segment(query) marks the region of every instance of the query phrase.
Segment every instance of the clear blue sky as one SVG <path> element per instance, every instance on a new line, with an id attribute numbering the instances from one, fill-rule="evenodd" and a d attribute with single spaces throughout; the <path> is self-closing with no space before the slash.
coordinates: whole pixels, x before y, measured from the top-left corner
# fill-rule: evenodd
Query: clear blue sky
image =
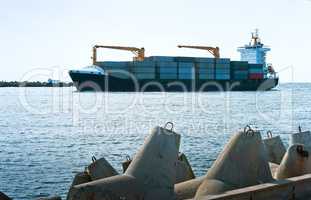
<path id="1" fill-rule="evenodd" d="M 255 28 L 259 28 L 262 41 L 273 48 L 268 57 L 278 71 L 287 67 L 293 67 L 281 73 L 281 81 L 292 81 L 305 82 L 310 81 L 311 65 L 311 0 L 263 0 L 259 1 L 249 0 L 219 0 L 215 1 L 205 0 L 133 0 L 129 1 L 123 0 L 48 0 L 29 0 L 25 1 L 15 0 L 6 1 L 2 0 L 0 8 L 0 45 L 0 63 L 1 69 L 0 80 L 20 80 L 25 72 L 35 68 L 44 68 L 57 67 L 64 69 L 80 68 L 91 63 L 91 48 L 93 44 L 121 45 L 145 47 L 147 55 L 172 55 L 203 56 L 208 55 L 201 51 L 175 48 L 177 44 L 189 44 L 219 46 L 221 50 L 221 56 L 239 60 L 239 55 L 235 48 L 249 42 L 251 31 Z M 122 60 L 131 59 L 131 53 L 118 51 L 102 50 L 99 57 L 106 60 Z"/>

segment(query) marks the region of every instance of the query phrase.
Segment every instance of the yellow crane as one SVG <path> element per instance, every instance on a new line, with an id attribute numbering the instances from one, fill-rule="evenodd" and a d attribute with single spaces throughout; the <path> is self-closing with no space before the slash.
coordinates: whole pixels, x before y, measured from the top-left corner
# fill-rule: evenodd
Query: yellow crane
<path id="1" fill-rule="evenodd" d="M 137 61 L 143 61 L 145 56 L 145 50 L 142 46 L 142 48 L 131 47 L 115 46 L 114 46 L 94 45 L 96 46 L 93 47 L 93 57 L 92 55 L 93 64 L 95 65 L 97 61 L 97 49 L 99 48 L 103 48 L 114 49 L 121 50 L 130 51 L 135 54 L 134 60 Z"/>
<path id="2" fill-rule="evenodd" d="M 214 47 L 202 46 L 198 46 L 182 45 L 178 45 L 178 48 L 190 48 L 197 49 L 206 50 L 212 54 L 215 58 L 220 58 L 220 52 L 219 47 Z"/>

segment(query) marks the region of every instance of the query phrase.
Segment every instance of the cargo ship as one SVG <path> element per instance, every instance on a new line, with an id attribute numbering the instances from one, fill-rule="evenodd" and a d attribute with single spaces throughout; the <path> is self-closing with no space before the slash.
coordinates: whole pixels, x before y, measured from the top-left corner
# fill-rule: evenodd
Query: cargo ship
<path id="1" fill-rule="evenodd" d="M 271 64 L 266 64 L 266 54 L 271 49 L 262 43 L 256 30 L 252 35 L 251 41 L 248 44 L 238 48 L 241 56 L 240 61 L 233 61 L 229 58 L 221 58 L 218 47 L 201 46 L 179 45 L 178 48 L 187 48 L 198 49 L 207 51 L 213 55 L 213 57 L 153 56 L 145 57 L 145 49 L 132 47 L 111 46 L 95 45 L 93 48 L 93 65 L 79 70 L 70 70 L 69 74 L 74 84 L 78 91 L 106 91 L 129 92 L 163 91 L 178 92 L 225 91 L 264 91 L 269 90 L 277 86 L 279 79 L 277 74 Z M 97 48 L 105 48 L 129 51 L 133 52 L 135 56 L 132 61 L 97 61 Z"/>

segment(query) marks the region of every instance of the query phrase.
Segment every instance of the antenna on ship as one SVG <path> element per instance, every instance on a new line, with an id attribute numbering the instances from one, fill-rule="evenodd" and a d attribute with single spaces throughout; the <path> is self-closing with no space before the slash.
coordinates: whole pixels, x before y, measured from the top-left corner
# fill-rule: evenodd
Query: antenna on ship
<path id="1" fill-rule="evenodd" d="M 259 30 L 257 27 L 254 32 L 250 33 L 252 34 L 252 38 L 250 44 L 251 45 L 255 46 L 259 44 L 260 46 L 261 42 L 261 41 L 259 37 Z"/>

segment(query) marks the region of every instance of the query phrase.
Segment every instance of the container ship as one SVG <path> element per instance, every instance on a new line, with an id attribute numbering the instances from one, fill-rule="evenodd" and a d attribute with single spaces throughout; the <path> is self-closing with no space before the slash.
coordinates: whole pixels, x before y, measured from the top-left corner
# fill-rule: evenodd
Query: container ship
<path id="1" fill-rule="evenodd" d="M 79 70 L 70 70 L 69 74 L 74 84 L 78 91 L 105 91 L 128 92 L 164 91 L 179 92 L 224 91 L 264 91 L 269 90 L 277 86 L 279 78 L 272 65 L 266 63 L 266 55 L 271 49 L 262 43 L 256 30 L 252 35 L 250 43 L 238 48 L 241 56 L 240 61 L 234 61 L 229 58 L 220 58 L 219 47 L 179 45 L 178 48 L 188 48 L 204 50 L 213 55 L 213 57 L 153 56 L 145 57 L 145 48 L 114 46 L 95 45 L 93 48 L 93 65 Z M 133 52 L 135 56 L 132 61 L 97 61 L 97 49 L 105 48 L 129 51 Z"/>

